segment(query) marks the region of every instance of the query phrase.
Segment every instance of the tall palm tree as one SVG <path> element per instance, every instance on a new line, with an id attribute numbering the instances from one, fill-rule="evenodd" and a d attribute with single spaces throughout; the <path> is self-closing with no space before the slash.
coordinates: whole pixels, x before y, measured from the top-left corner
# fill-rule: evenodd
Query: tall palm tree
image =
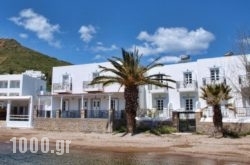
<path id="1" fill-rule="evenodd" d="M 136 124 L 135 116 L 136 118 L 136 112 L 138 108 L 138 100 L 139 86 L 143 85 L 150 84 L 162 87 L 171 88 L 166 82 L 176 82 L 168 77 L 170 76 L 161 74 L 164 76 L 163 82 L 156 78 L 158 74 L 148 75 L 148 71 L 154 68 L 160 66 L 164 65 L 156 62 L 160 59 L 158 58 L 152 62 L 145 66 L 140 63 L 142 55 L 138 55 L 138 50 L 135 49 L 134 52 L 128 52 L 122 49 L 122 58 L 118 57 L 114 57 L 107 59 L 113 66 L 109 68 L 104 66 L 98 66 L 101 70 L 100 73 L 112 73 L 104 76 L 104 74 L 94 78 L 90 84 L 103 84 L 103 86 L 109 85 L 115 83 L 117 83 L 124 87 L 125 108 L 127 123 L 127 133 L 134 133 Z"/>
<path id="2" fill-rule="evenodd" d="M 215 128 L 214 132 L 214 136 L 217 133 L 222 134 L 223 132 L 223 125 L 222 118 L 221 105 L 223 101 L 226 101 L 232 98 L 232 96 L 230 96 L 231 88 L 227 85 L 223 83 L 219 84 L 214 84 L 206 85 L 205 87 L 201 87 L 202 92 L 201 97 L 201 98 L 205 100 L 209 106 L 212 106 L 213 112 L 213 123 Z"/>

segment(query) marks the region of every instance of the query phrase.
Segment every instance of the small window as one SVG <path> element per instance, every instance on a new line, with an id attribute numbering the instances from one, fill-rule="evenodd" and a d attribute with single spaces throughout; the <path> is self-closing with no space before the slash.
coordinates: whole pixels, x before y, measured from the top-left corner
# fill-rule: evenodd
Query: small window
<path id="1" fill-rule="evenodd" d="M 184 83 L 187 84 L 191 84 L 192 82 L 192 73 L 190 72 L 185 72 L 184 75 Z"/>
<path id="2" fill-rule="evenodd" d="M 0 81 L 0 88 L 7 88 L 8 86 L 8 81 Z"/>
<path id="3" fill-rule="evenodd" d="M 93 79 L 99 76 L 99 72 L 94 72 L 93 71 L 92 76 Z"/>
<path id="4" fill-rule="evenodd" d="M 65 86 L 65 84 L 69 84 L 70 80 L 70 78 L 68 74 L 64 74 L 62 77 L 62 82 Z"/>
<path id="5" fill-rule="evenodd" d="M 43 86 L 40 86 L 40 91 L 43 91 Z"/>
<path id="6" fill-rule="evenodd" d="M 19 93 L 9 93 L 9 96 L 19 96 Z"/>
<path id="7" fill-rule="evenodd" d="M 159 73 L 156 77 L 156 78 L 159 82 L 163 82 L 164 80 L 163 74 L 161 74 Z"/>
<path id="8" fill-rule="evenodd" d="M 192 111 L 193 109 L 193 99 L 189 98 L 185 99 L 185 107 L 186 111 Z"/>
<path id="9" fill-rule="evenodd" d="M 157 102 L 157 110 L 163 110 L 164 102 L 164 100 L 162 99 L 158 99 L 156 100 Z"/>
<path id="10" fill-rule="evenodd" d="M 18 80 L 14 80 L 10 81 L 10 88 L 20 88 L 20 81 Z"/>
<path id="11" fill-rule="evenodd" d="M 7 93 L 0 93 L 0 96 L 7 96 Z"/>
<path id="12" fill-rule="evenodd" d="M 210 77 L 212 81 L 219 80 L 219 68 L 215 67 L 216 68 L 211 68 L 210 71 Z"/>

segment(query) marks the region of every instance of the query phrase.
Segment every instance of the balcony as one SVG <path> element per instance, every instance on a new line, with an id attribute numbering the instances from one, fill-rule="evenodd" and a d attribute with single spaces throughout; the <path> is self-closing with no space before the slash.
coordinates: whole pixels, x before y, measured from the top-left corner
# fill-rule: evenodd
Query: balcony
<path id="1" fill-rule="evenodd" d="M 169 90 L 165 87 L 161 87 L 153 85 L 149 85 L 148 88 L 150 93 L 155 94 L 163 93 L 167 93 L 168 91 Z"/>
<path id="2" fill-rule="evenodd" d="M 250 89 L 250 75 L 249 74 L 247 75 L 243 75 L 239 76 L 239 83 L 242 90 L 246 89 L 246 90 Z"/>
<path id="3" fill-rule="evenodd" d="M 222 83 L 226 84 L 226 78 L 224 77 L 205 77 L 207 78 L 202 78 L 202 82 L 204 86 L 207 85 L 208 85 L 211 84 L 209 85 L 214 84 L 221 84 Z"/>
<path id="4" fill-rule="evenodd" d="M 177 88 L 178 91 L 181 92 L 193 92 L 197 91 L 197 82 L 196 80 L 192 80 L 191 82 L 180 81 L 176 82 Z"/>
<path id="5" fill-rule="evenodd" d="M 72 84 L 71 83 L 69 84 L 58 83 L 54 83 L 53 86 L 53 92 L 56 93 L 71 93 L 72 91 Z"/>
<path id="6" fill-rule="evenodd" d="M 90 93 L 101 92 L 103 92 L 103 85 L 101 84 L 88 85 L 90 84 L 90 81 L 83 81 L 83 91 Z"/>

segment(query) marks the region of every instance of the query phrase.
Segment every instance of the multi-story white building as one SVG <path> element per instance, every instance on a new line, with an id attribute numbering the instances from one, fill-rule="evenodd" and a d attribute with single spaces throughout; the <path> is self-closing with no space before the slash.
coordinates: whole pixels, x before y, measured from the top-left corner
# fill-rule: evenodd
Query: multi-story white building
<path id="1" fill-rule="evenodd" d="M 158 73 L 161 77 L 161 73 L 169 75 L 171 79 L 175 80 L 176 84 L 172 83 L 168 84 L 174 88 L 172 89 L 162 88 L 150 85 L 141 86 L 139 98 L 140 109 L 144 109 L 153 112 L 155 117 L 166 118 L 172 117 L 171 116 L 172 111 L 196 111 L 207 106 L 205 101 L 200 98 L 201 92 L 200 88 L 206 84 L 217 83 L 225 83 L 231 86 L 233 99 L 229 101 L 237 107 L 242 116 L 250 116 L 250 112 L 247 107 L 249 107 L 249 97 L 242 97 L 241 92 L 246 79 L 246 71 L 241 56 L 225 56 L 213 58 L 201 59 L 191 62 L 183 61 L 176 64 L 171 64 L 156 68 L 150 71 L 150 74 Z M 86 110 L 85 117 L 89 118 L 98 117 L 106 118 L 108 115 L 108 110 L 112 108 L 116 111 L 116 116 L 120 116 L 122 110 L 124 110 L 125 102 L 123 95 L 124 89 L 117 84 L 115 84 L 105 87 L 101 85 L 88 85 L 93 78 L 104 73 L 99 73 L 99 65 L 111 67 L 110 63 L 106 62 L 102 63 L 97 63 L 77 65 L 56 67 L 53 68 L 52 85 L 52 92 L 48 95 L 40 95 L 39 100 L 39 116 L 50 117 L 55 117 L 56 110 L 62 110 L 62 117 L 80 117 L 80 110 Z M 229 116 L 229 113 L 224 106 L 223 111 L 224 116 Z M 211 116 L 211 112 L 207 111 L 207 116 Z M 145 111 L 144 115 L 148 115 Z"/>
<path id="2" fill-rule="evenodd" d="M 116 116 L 121 116 L 121 110 L 124 110 L 125 104 L 123 96 L 123 89 L 117 84 L 111 85 L 113 86 L 104 87 L 100 84 L 101 85 L 89 85 L 89 84 L 93 78 L 99 75 L 99 70 L 98 65 L 101 65 L 110 67 L 110 64 L 106 62 L 107 63 L 98 63 L 78 65 L 55 67 L 53 68 L 52 81 L 52 89 L 51 94 L 46 95 L 40 95 L 39 103 L 39 108 L 38 115 L 41 117 L 55 117 L 57 109 L 61 111 L 61 117 L 71 117 L 76 118 L 80 117 L 80 111 L 85 109 L 85 118 L 108 118 L 108 110 L 112 108 L 116 111 Z"/>
<path id="3" fill-rule="evenodd" d="M 34 106 L 35 106 L 38 99 L 38 94 L 42 91 L 46 91 L 46 81 L 41 79 L 43 75 L 41 72 L 28 71 L 21 74 L 8 74 L 0 75 L 0 113 L 1 123 L 8 127 L 32 127 L 32 111 Z"/>

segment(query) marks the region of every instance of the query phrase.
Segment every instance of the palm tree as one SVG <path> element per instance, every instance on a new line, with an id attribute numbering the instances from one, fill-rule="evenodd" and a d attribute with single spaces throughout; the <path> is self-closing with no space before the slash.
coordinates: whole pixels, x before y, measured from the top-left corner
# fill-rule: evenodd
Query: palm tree
<path id="1" fill-rule="evenodd" d="M 136 114 L 138 107 L 138 100 L 139 86 L 143 85 L 150 84 L 162 87 L 171 88 L 166 82 L 176 82 L 173 80 L 168 78 L 169 76 L 162 74 L 164 77 L 163 82 L 156 78 L 158 74 L 147 75 L 149 70 L 159 66 L 163 66 L 164 65 L 156 62 L 160 59 L 158 58 L 147 65 L 141 65 L 140 61 L 142 56 L 138 54 L 138 50 L 135 49 L 134 52 L 128 52 L 122 49 L 122 58 L 117 57 L 113 57 L 107 60 L 112 64 L 111 68 L 100 66 L 98 67 L 101 69 L 100 73 L 113 73 L 106 75 L 101 75 L 93 79 L 90 84 L 102 84 L 105 86 L 115 83 L 117 83 L 124 87 L 125 108 L 127 124 L 127 133 L 134 133 L 136 124 L 136 119 L 135 121 Z"/>
<path id="2" fill-rule="evenodd" d="M 214 136 L 217 133 L 222 134 L 223 132 L 223 125 L 222 118 L 221 105 L 223 101 L 226 101 L 232 98 L 230 95 L 231 88 L 227 85 L 223 83 L 219 84 L 214 84 L 206 85 L 205 87 L 201 87 L 202 92 L 201 97 L 203 99 L 207 102 L 207 105 L 212 106 L 213 112 L 213 123 L 215 128 L 214 132 Z"/>

